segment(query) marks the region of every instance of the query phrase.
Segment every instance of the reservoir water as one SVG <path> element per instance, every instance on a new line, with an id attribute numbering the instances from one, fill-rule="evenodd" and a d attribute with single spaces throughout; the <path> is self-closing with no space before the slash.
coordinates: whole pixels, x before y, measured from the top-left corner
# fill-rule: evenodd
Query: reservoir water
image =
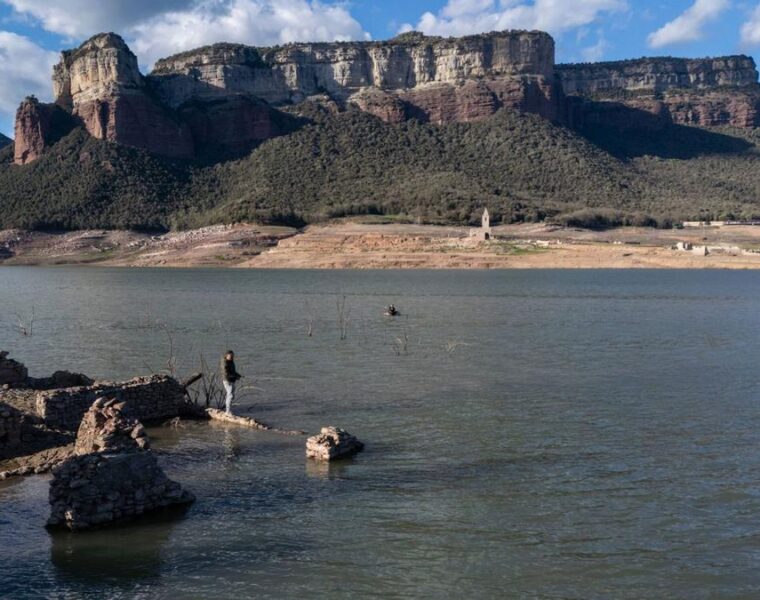
<path id="1" fill-rule="evenodd" d="M 165 369 L 173 342 L 180 375 L 196 371 L 202 354 L 214 366 L 223 350 L 234 349 L 247 389 L 237 409 L 277 426 L 315 431 L 324 425 L 341 425 L 366 443 L 366 451 L 350 462 L 323 468 L 304 460 L 304 439 L 210 425 L 150 429 L 166 472 L 196 494 L 198 500 L 182 518 L 140 521 L 125 527 L 77 535 L 47 533 L 47 476 L 0 482 L 0 595 L 4 598 L 351 598 L 759 598 L 760 594 L 760 273 L 647 271 L 409 272 L 79 269 L 0 268 L 0 344 L 39 377 L 64 368 L 99 378 L 127 378 Z M 29 319 L 34 307 L 34 335 L 20 336 L 16 321 Z M 403 317 L 384 318 L 383 307 L 393 302 Z"/>

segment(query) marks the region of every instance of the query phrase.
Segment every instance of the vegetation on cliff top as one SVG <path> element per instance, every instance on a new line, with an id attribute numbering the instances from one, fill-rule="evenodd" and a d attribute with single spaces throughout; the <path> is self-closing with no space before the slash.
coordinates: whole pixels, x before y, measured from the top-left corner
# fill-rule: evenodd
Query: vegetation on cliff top
<path id="1" fill-rule="evenodd" d="M 357 110 L 335 115 L 315 105 L 306 104 L 296 108 L 306 124 L 293 133 L 264 143 L 243 159 L 207 166 L 170 162 L 141 151 L 93 139 L 79 128 L 62 139 L 35 163 L 21 167 L 12 164 L 12 146 L 0 151 L 0 228 L 186 228 L 221 222 L 248 221 L 294 224 L 359 214 L 387 214 L 432 223 L 473 223 L 482 207 L 487 205 L 498 221 L 541 220 L 549 216 L 577 226 L 621 223 L 666 225 L 675 219 L 760 217 L 759 131 L 709 131 L 681 126 L 633 133 L 588 130 L 580 134 L 531 115 L 502 112 L 483 122 L 435 126 L 414 121 L 392 126 Z"/>

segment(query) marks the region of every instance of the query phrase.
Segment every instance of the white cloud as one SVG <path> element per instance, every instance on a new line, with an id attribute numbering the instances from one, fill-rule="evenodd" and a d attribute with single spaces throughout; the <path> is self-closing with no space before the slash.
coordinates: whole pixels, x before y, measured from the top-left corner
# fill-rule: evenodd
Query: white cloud
<path id="1" fill-rule="evenodd" d="M 582 49 L 581 54 L 585 62 L 597 62 L 603 59 L 610 47 L 609 43 L 604 36 L 600 33 L 597 43 L 593 45 Z"/>
<path id="2" fill-rule="evenodd" d="M 298 41 L 329 41 L 359 39 L 368 39 L 368 35 L 344 6 L 323 3 L 316 0 L 227 0 L 221 4 L 218 0 L 203 0 L 188 10 L 168 12 L 157 16 L 133 27 L 127 34 L 129 43 L 142 62 L 150 65 L 157 59 L 177 52 L 220 41 L 235 42 L 259 45 L 270 45 Z"/>
<path id="3" fill-rule="evenodd" d="M 206 44 L 224 41 L 246 43 L 254 45 L 267 45 L 298 41 L 330 41 L 368 38 L 367 34 L 342 3 L 328 3 L 317 0 L 160 0 L 69 0 L 65 3 L 40 0 L 0 0 L 14 8 L 17 16 L 32 19 L 47 31 L 80 40 L 103 31 L 115 31 L 125 38 L 142 63 L 149 65 L 159 58 Z"/>
<path id="4" fill-rule="evenodd" d="M 704 28 L 711 21 L 719 17 L 730 5 L 729 0 L 696 0 L 694 4 L 679 16 L 648 36 L 648 42 L 651 48 L 659 48 L 680 43 L 697 41 L 704 36 Z"/>
<path id="5" fill-rule="evenodd" d="M 7 134 L 12 135 L 10 123 L 14 117 L 17 108 L 23 98 L 32 94 L 44 101 L 49 101 L 52 97 L 51 77 L 52 67 L 58 59 L 58 53 L 45 50 L 27 38 L 7 31 L 0 31 L 0 126 Z"/>
<path id="6" fill-rule="evenodd" d="M 742 26 L 741 35 L 742 44 L 746 46 L 760 46 L 760 3 L 754 10 L 748 21 Z"/>
<path id="7" fill-rule="evenodd" d="M 64 3 L 46 0 L 1 0 L 5 4 L 11 6 L 18 15 L 31 18 L 37 21 L 45 30 L 73 38 L 88 38 L 97 33 L 109 31 L 120 31 L 160 13 L 192 7 L 196 0 L 109 0 L 68 0 Z"/>
<path id="8" fill-rule="evenodd" d="M 507 29 L 536 29 L 550 32 L 555 35 L 593 23 L 605 13 L 621 12 L 627 10 L 628 6 L 626 0 L 535 0 L 531 2 L 519 0 L 449 0 L 445 7 L 437 13 L 427 12 L 420 19 L 415 28 L 431 35 L 455 36 Z"/>

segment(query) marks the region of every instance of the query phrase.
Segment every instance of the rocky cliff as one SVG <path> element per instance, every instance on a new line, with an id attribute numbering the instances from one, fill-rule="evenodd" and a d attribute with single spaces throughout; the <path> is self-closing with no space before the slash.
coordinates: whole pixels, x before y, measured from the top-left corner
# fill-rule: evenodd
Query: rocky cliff
<path id="1" fill-rule="evenodd" d="M 758 73 L 754 60 L 747 56 L 731 56 L 727 57 L 700 59 L 656 58 L 589 64 L 575 64 L 557 65 L 556 71 L 566 94 L 590 95 L 612 91 L 624 90 L 629 91 L 663 92 L 674 89 L 711 89 L 717 87 L 738 87 L 754 85 L 758 82 Z"/>
<path id="2" fill-rule="evenodd" d="M 537 32 L 502 32 L 456 39 L 431 38 L 417 33 L 405 34 L 387 42 L 316 44 L 295 44 L 269 49 L 259 49 L 241 45 L 220 44 L 203 48 L 158 61 L 151 77 L 159 95 L 167 105 L 177 107 L 191 99 L 225 96 L 233 94 L 249 94 L 273 104 L 296 103 L 309 96 L 325 93 L 338 100 L 350 101 L 352 96 L 368 88 L 392 92 L 444 85 L 455 87 L 472 80 L 542 80 L 551 84 L 554 72 L 554 42 L 548 34 Z"/>
<path id="3" fill-rule="evenodd" d="M 393 124 L 411 119 L 438 124 L 479 121 L 503 108 L 531 113 L 572 126 L 625 122 L 635 126 L 637 113 L 654 114 L 660 123 L 753 127 L 760 124 L 760 88 L 754 60 L 745 56 L 698 60 L 652 59 L 583 65 L 554 65 L 554 41 L 543 32 L 506 31 L 459 38 L 427 37 L 414 31 L 385 42 L 294 44 L 272 48 L 257 48 L 236 44 L 216 44 L 160 60 L 148 77 L 140 73 L 137 59 L 118 34 L 99 34 L 75 50 L 64 52 L 53 74 L 55 106 L 26 101 L 17 115 L 15 163 L 25 164 L 39 158 L 68 115 L 96 138 L 141 148 L 165 157 L 183 159 L 244 154 L 260 142 L 292 131 L 293 119 L 278 109 L 318 96 L 334 111 L 354 106 Z"/>
<path id="4" fill-rule="evenodd" d="M 27 97 L 21 104 L 16 113 L 14 159 L 17 164 L 26 164 L 32 162 L 41 156 L 46 147 L 56 142 L 71 126 L 71 119 L 69 114 L 56 105 L 45 104 L 41 103 L 34 97 Z"/>
<path id="5" fill-rule="evenodd" d="M 147 82 L 140 72 L 136 57 L 121 38 L 114 34 L 101 34 L 90 39 L 76 50 L 64 52 L 58 65 L 54 68 L 53 81 L 56 103 L 80 119 L 89 133 L 97 138 L 143 148 L 155 153 L 173 158 L 191 158 L 194 153 L 193 141 L 186 126 L 148 93 Z"/>
<path id="6" fill-rule="evenodd" d="M 760 126 L 760 89 L 755 61 L 749 56 L 731 56 L 727 57 L 699 59 L 655 58 L 593 64 L 557 65 L 557 78 L 561 81 L 564 93 L 605 102 L 612 102 L 636 111 L 644 111 L 656 116 L 663 124 L 670 123 L 711 127 L 728 125 L 745 128 Z M 598 122 L 604 116 L 616 111 L 608 105 L 598 110 L 592 106 L 585 106 L 583 112 L 585 121 Z"/>
<path id="7" fill-rule="evenodd" d="M 456 39 L 432 38 L 413 32 L 386 42 L 317 44 L 293 44 L 281 47 L 260 49 L 242 45 L 219 44 L 188 52 L 159 61 L 149 78 L 158 96 L 167 106 L 179 107 L 190 101 L 215 99 L 243 95 L 253 96 L 275 106 L 297 103 L 311 96 L 326 94 L 341 105 L 352 104 L 389 122 L 398 122 L 411 118 L 438 123 L 470 121 L 486 117 L 505 106 L 537 113 L 552 119 L 557 118 L 558 110 L 554 82 L 554 42 L 548 34 L 537 32 L 502 32 Z"/>

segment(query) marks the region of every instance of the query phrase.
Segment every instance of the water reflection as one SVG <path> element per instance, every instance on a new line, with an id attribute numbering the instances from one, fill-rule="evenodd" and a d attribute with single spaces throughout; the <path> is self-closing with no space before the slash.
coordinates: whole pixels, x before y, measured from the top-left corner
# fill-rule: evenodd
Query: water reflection
<path id="1" fill-rule="evenodd" d="M 240 431 L 232 428 L 225 428 L 224 430 L 222 442 L 222 453 L 223 461 L 227 464 L 237 462 L 242 453 L 242 449 L 240 435 Z"/>
<path id="2" fill-rule="evenodd" d="M 308 477 L 319 479 L 331 480 L 344 479 L 348 478 L 348 468 L 352 462 L 350 459 L 329 462 L 306 459 L 306 473 Z"/>
<path id="3" fill-rule="evenodd" d="M 163 564 L 162 554 L 177 524 L 187 511 L 187 507 L 178 507 L 158 512 L 128 523 L 95 531 L 74 533 L 62 531 L 50 532 L 51 542 L 51 560 L 56 570 L 56 576 L 68 582 L 102 582 L 108 580 L 130 582 L 159 578 Z"/>

